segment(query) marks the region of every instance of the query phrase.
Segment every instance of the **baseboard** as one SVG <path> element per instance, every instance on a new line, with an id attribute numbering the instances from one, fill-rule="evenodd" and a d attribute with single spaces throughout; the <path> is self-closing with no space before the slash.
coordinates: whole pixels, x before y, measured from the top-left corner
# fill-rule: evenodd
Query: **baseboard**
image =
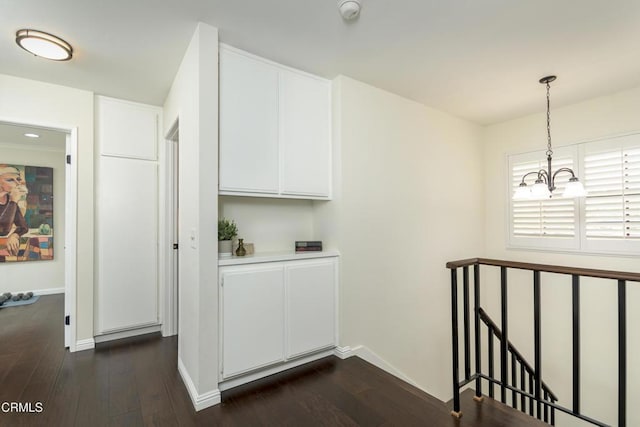
<path id="1" fill-rule="evenodd" d="M 180 357 L 178 357 L 178 370 L 186 387 L 196 412 L 221 403 L 221 397 L 220 390 L 216 389 L 202 394 L 198 394 L 196 387 L 189 374 Z"/>
<path id="2" fill-rule="evenodd" d="M 336 347 L 334 350 L 334 355 L 341 359 L 346 359 L 348 358 L 356 355 L 353 349 L 349 346 L 346 346 L 342 347 Z"/>
<path id="3" fill-rule="evenodd" d="M 75 351 L 78 352 L 78 351 L 91 350 L 95 348 L 95 341 L 92 337 L 88 339 L 80 340 L 76 342 L 76 347 Z"/>
<path id="4" fill-rule="evenodd" d="M 256 371 L 252 371 L 223 381 L 218 384 L 219 390 L 224 391 L 265 377 L 271 375 L 323 358 L 335 354 L 335 349 L 327 349 L 310 355 L 304 356 L 267 368 L 263 368 Z"/>
<path id="5" fill-rule="evenodd" d="M 158 325 L 146 327 L 117 332 L 107 333 L 101 335 L 97 335 L 94 337 L 96 343 L 100 343 L 108 341 L 136 336 L 141 335 L 160 332 L 162 326 Z"/>
<path id="6" fill-rule="evenodd" d="M 366 361 L 390 374 L 407 383 L 427 393 L 431 394 L 398 369 L 391 364 L 363 345 L 360 345 L 353 348 L 349 346 L 335 348 L 335 355 L 341 359 L 345 359 L 353 356 L 357 356 Z"/>

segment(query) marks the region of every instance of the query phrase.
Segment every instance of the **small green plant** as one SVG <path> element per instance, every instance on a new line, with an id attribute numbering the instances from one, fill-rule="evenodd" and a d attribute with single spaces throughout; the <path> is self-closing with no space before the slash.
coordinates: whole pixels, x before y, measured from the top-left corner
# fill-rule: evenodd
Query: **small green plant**
<path id="1" fill-rule="evenodd" d="M 228 240 L 232 240 L 236 237 L 238 233 L 237 226 L 233 220 L 229 220 L 225 218 L 218 219 L 218 241 Z"/>

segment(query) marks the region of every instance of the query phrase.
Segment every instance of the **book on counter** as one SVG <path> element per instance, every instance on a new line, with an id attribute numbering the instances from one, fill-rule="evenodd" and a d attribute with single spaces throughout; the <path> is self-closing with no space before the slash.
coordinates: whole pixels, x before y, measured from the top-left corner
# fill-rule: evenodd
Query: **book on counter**
<path id="1" fill-rule="evenodd" d="M 295 241 L 295 252 L 323 251 L 322 250 L 322 241 Z"/>

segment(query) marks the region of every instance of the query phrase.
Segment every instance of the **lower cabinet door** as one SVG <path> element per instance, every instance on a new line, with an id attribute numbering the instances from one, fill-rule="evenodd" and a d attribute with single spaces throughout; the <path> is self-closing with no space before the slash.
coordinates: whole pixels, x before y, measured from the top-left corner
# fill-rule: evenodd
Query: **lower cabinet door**
<path id="1" fill-rule="evenodd" d="M 287 301 L 286 305 L 287 313 L 287 339 L 288 343 L 287 358 L 291 358 L 320 349 L 334 346 L 336 333 L 336 300 L 335 295 L 337 262 L 331 259 L 327 260 L 302 261 L 286 265 Z"/>
<path id="2" fill-rule="evenodd" d="M 223 377 L 227 378 L 284 360 L 284 270 L 282 266 L 256 267 L 237 269 L 221 270 L 222 289 Z"/>

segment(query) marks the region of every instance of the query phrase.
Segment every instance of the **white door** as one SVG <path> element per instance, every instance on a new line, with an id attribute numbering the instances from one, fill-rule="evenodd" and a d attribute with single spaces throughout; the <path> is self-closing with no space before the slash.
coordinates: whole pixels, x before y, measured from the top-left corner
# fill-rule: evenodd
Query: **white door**
<path id="1" fill-rule="evenodd" d="M 287 313 L 287 332 L 288 344 L 287 359 L 299 355 L 335 345 L 336 327 L 335 319 L 336 311 L 336 276 L 337 262 L 332 259 L 327 260 L 301 261 L 286 267 L 287 301 L 286 305 Z"/>
<path id="2" fill-rule="evenodd" d="M 267 267 L 247 267 L 229 270 L 221 269 L 221 295 L 223 341 L 223 379 L 284 360 L 284 270 L 282 266 L 269 266 Z"/>
<path id="3" fill-rule="evenodd" d="M 127 329 L 149 326 L 158 324 L 158 167 L 157 162 L 102 156 L 100 160 L 98 210 L 98 272 L 99 281 L 98 292 L 98 333 L 106 333 Z"/>

